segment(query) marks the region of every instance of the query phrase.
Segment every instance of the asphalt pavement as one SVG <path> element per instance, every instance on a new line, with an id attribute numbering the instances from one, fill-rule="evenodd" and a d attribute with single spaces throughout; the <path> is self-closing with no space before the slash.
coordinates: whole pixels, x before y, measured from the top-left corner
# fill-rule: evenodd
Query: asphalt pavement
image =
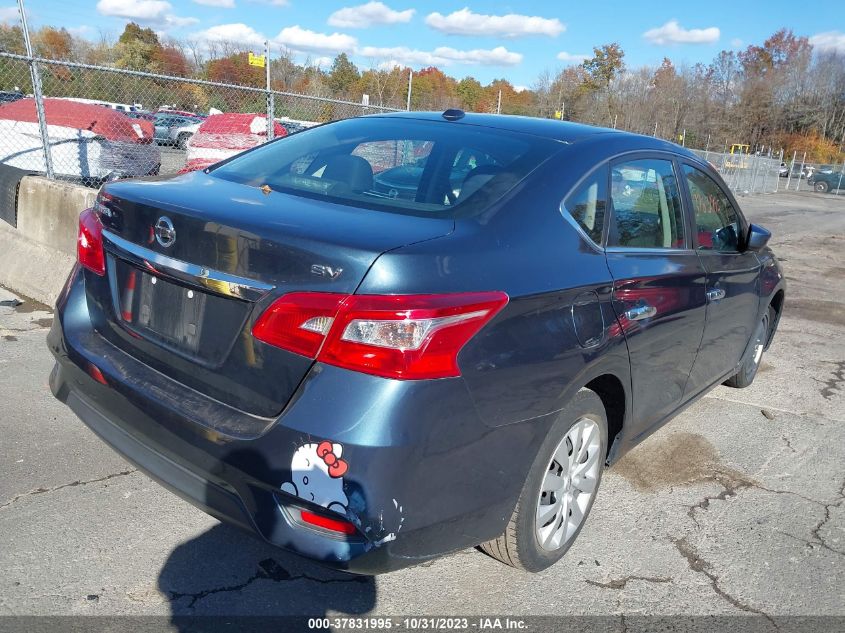
<path id="1" fill-rule="evenodd" d="M 0 571 L 0 614 L 320 615 L 573 614 L 693 614 L 824 615 L 845 616 L 845 233 L 845 198 L 808 193 L 789 193 L 741 199 L 746 215 L 774 232 L 772 244 L 783 261 L 789 286 L 780 330 L 753 386 L 742 391 L 721 386 L 652 436 L 606 473 L 596 504 L 577 542 L 561 562 L 537 576 L 515 571 L 472 549 L 429 563 L 375 578 L 350 576 L 303 561 L 217 522 L 152 482 L 100 442 L 66 407 L 52 398 L 46 381 L 53 362 L 44 344 L 52 313 L 45 307 L 0 289 Z"/>

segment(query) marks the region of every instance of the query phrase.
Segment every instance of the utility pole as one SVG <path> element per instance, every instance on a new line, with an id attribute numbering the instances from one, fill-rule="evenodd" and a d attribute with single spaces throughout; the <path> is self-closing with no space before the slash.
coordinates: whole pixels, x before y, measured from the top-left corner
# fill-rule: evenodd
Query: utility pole
<path id="1" fill-rule="evenodd" d="M 501 98 L 502 94 L 500 89 L 498 92 L 497 109 L 496 113 L 500 115 L 501 109 Z"/>
<path id="2" fill-rule="evenodd" d="M 411 99 L 412 85 L 413 71 L 409 66 L 409 72 L 408 89 L 407 94 L 406 111 L 410 111 Z"/>
<path id="3" fill-rule="evenodd" d="M 40 134 L 42 141 L 46 174 L 49 179 L 54 179 L 54 173 L 46 117 L 44 109 L 42 88 L 40 77 L 40 71 L 36 63 L 33 59 L 33 53 L 23 0 L 18 0 L 18 6 L 26 53 L 29 58 L 29 64 Z"/>

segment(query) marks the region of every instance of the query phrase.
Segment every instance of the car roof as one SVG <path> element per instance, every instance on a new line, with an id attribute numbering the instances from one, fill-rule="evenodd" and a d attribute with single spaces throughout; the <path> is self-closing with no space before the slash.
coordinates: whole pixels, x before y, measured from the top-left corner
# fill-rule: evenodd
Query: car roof
<path id="1" fill-rule="evenodd" d="M 572 122 L 524 116 L 470 113 L 465 113 L 457 120 L 447 120 L 442 112 L 397 112 L 369 115 L 373 117 L 410 119 L 443 122 L 454 125 L 464 125 L 479 126 L 542 137 L 568 144 L 573 144 L 588 141 L 616 146 L 620 151 L 649 150 L 670 151 L 691 158 L 697 158 L 692 152 L 676 144 L 652 137 L 619 130 Z"/>

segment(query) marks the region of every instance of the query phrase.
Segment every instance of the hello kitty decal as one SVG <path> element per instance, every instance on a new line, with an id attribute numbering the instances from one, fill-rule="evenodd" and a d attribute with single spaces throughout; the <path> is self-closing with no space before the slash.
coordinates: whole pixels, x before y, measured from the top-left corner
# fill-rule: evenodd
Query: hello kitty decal
<path id="1" fill-rule="evenodd" d="M 292 481 L 283 483 L 281 487 L 282 491 L 340 513 L 346 513 L 349 502 L 343 488 L 343 477 L 348 469 L 348 463 L 341 458 L 343 448 L 340 444 L 324 441 L 317 443 L 310 443 L 300 446 L 294 453 L 291 463 L 291 475 Z"/>

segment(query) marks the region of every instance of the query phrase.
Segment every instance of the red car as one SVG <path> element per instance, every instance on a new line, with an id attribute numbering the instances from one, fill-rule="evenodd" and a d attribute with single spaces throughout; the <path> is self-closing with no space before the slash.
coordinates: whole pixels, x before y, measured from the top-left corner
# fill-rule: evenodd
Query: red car
<path id="1" fill-rule="evenodd" d="M 267 128 L 266 117 L 257 114 L 239 113 L 226 113 L 209 116 L 200 126 L 187 143 L 186 164 L 179 173 L 185 173 L 202 169 L 245 150 L 250 149 L 267 141 Z M 274 122 L 274 134 L 276 138 L 286 136 L 288 131 L 278 122 Z"/>
<path id="2" fill-rule="evenodd" d="M 153 143 L 153 125 L 148 121 L 130 118 L 121 112 L 106 107 L 57 98 L 45 98 L 44 108 L 54 172 L 59 176 L 78 179 L 87 184 L 96 185 L 106 179 L 139 176 L 158 173 L 160 162 L 159 150 Z M 0 163 L 37 172 L 46 172 L 43 149 L 34 98 L 25 98 L 0 106 Z"/>

